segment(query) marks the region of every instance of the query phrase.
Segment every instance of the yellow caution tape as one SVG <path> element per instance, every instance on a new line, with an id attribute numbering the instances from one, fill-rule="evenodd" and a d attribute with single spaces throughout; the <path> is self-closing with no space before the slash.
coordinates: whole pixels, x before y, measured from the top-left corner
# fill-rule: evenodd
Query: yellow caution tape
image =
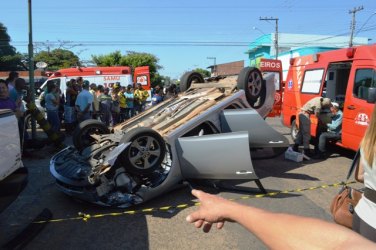
<path id="1" fill-rule="evenodd" d="M 166 212 L 170 210 L 177 209 L 182 209 L 194 206 L 198 206 L 201 204 L 198 202 L 189 203 L 169 206 L 165 206 L 157 208 L 149 208 L 138 210 L 128 210 L 121 212 L 117 212 L 98 214 L 91 215 L 86 213 L 78 212 L 78 217 L 64 218 L 58 219 L 54 219 L 42 221 L 38 221 L 32 222 L 38 224 L 46 223 L 63 222 L 68 221 L 81 220 L 85 222 L 92 218 L 101 218 L 111 216 L 133 215 L 136 214 L 145 214 L 159 211 Z M 266 197 L 275 196 L 279 194 L 283 194 L 301 192 L 307 191 L 341 186 L 355 183 L 355 181 L 345 182 L 347 183 L 342 182 L 333 184 L 316 186 L 316 187 L 301 188 L 297 189 L 266 193 L 266 194 L 247 195 L 236 198 L 228 199 L 232 201 L 243 200 L 254 198 L 261 198 Z"/>

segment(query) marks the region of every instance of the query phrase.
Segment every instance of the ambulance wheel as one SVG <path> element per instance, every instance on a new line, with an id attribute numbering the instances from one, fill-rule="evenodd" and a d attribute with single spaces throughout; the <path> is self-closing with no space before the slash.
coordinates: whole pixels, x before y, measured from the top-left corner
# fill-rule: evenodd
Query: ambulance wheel
<path id="1" fill-rule="evenodd" d="M 297 135 L 299 131 L 299 129 L 296 123 L 296 122 L 295 118 L 292 122 L 291 127 L 291 137 L 293 141 L 295 141 L 297 137 Z"/>
<path id="2" fill-rule="evenodd" d="M 121 139 L 120 143 L 125 143 L 129 142 L 131 143 L 124 151 L 120 156 L 120 161 L 122 165 L 126 168 L 126 170 L 133 174 L 140 175 L 150 174 L 160 167 L 163 160 L 164 160 L 166 152 L 166 145 L 164 140 L 161 135 L 152 129 L 151 128 L 139 127 L 140 128 L 135 128 L 126 133 Z"/>
<path id="3" fill-rule="evenodd" d="M 191 84 L 194 83 L 204 83 L 205 81 L 203 77 L 199 72 L 191 71 L 192 72 L 187 72 L 184 74 L 183 75 L 180 80 L 180 90 L 181 92 L 185 91 L 190 88 Z"/>
<path id="4" fill-rule="evenodd" d="M 90 119 L 84 121 L 80 123 L 74 131 L 72 135 L 73 144 L 76 148 L 76 149 L 80 151 L 89 146 L 96 141 L 95 140 L 95 139 L 91 137 L 91 135 L 96 134 L 100 135 L 101 134 L 108 134 L 111 132 L 110 131 L 106 125 L 100 121 L 94 119 Z"/>
<path id="5" fill-rule="evenodd" d="M 254 109 L 260 108 L 264 104 L 266 96 L 266 83 L 263 79 L 261 72 L 257 68 L 251 67 L 244 67 L 238 75 L 237 84 L 238 89 L 244 90 L 248 102 Z"/>

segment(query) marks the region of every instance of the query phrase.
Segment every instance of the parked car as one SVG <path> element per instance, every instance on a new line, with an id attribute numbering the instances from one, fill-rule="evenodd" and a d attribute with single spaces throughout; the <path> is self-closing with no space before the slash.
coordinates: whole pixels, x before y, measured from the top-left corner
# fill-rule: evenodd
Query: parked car
<path id="1" fill-rule="evenodd" d="M 18 128 L 18 121 L 14 114 L 11 110 L 1 109 L 0 112 L 0 133 L 1 135 L 0 146 L 0 212 L 1 212 L 16 199 L 19 193 L 23 190 L 27 183 L 28 174 L 27 169 L 23 166 L 20 145 L 20 140 Z"/>
<path id="2" fill-rule="evenodd" d="M 118 125 L 111 131 L 103 124 L 95 119 L 82 122 L 74 133 L 73 138 L 74 147 L 69 147 L 53 156 L 50 163 L 50 171 L 55 178 L 58 186 L 64 193 L 86 201 L 106 206 L 127 207 L 144 202 L 170 191 L 185 180 L 201 179 L 220 180 L 255 180 L 260 189 L 264 190 L 253 168 L 251 154 L 262 148 L 272 148 L 271 152 L 283 152 L 288 146 L 288 140 L 268 125 L 264 119 L 268 113 L 265 107 L 272 108 L 274 100 L 274 76 L 270 75 L 263 80 L 260 72 L 254 68 L 245 68 L 241 74 L 249 77 L 244 78 L 229 77 L 208 83 L 197 83 L 202 79 L 196 72 L 192 72 L 194 77 L 185 77 L 186 81 L 183 85 L 189 87 L 186 91 L 153 107 L 146 111 Z M 265 95 L 263 99 L 264 106 L 256 110 L 248 103 L 255 103 L 255 96 L 252 95 L 255 84 L 261 84 Z"/>

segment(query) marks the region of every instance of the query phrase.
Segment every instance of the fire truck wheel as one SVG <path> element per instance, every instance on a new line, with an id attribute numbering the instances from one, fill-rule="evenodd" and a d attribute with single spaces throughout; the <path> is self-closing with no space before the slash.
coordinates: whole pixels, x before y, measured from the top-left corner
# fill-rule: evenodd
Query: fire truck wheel
<path id="1" fill-rule="evenodd" d="M 160 167 L 163 160 L 164 160 L 166 152 L 166 146 L 165 142 L 159 133 L 150 128 L 141 127 L 135 128 L 127 132 L 121 139 L 120 143 L 124 143 L 131 142 L 131 144 L 123 151 L 119 157 L 121 163 L 130 173 L 138 175 L 150 174 Z"/>
<path id="2" fill-rule="evenodd" d="M 198 72 L 190 71 L 192 72 L 187 72 L 184 74 L 183 75 L 180 80 L 180 91 L 185 91 L 190 88 L 191 84 L 194 83 L 204 83 L 205 81 L 202 75 Z"/>
<path id="3" fill-rule="evenodd" d="M 111 132 L 110 131 L 106 125 L 100 121 L 94 119 L 90 119 L 84 121 L 80 123 L 74 131 L 72 135 L 73 144 L 76 148 L 76 149 L 80 151 L 95 142 L 94 138 L 91 137 L 91 135 L 96 134 L 108 134 Z"/>
<path id="4" fill-rule="evenodd" d="M 297 135 L 299 131 L 299 129 L 296 123 L 296 120 L 293 120 L 291 126 L 291 136 L 293 141 L 295 141 L 297 137 Z"/>
<path id="5" fill-rule="evenodd" d="M 257 68 L 251 67 L 244 67 L 238 75 L 237 84 L 238 89 L 243 89 L 245 92 L 247 100 L 252 107 L 257 109 L 261 107 L 264 103 L 266 96 L 266 82 L 263 80 L 261 72 Z"/>

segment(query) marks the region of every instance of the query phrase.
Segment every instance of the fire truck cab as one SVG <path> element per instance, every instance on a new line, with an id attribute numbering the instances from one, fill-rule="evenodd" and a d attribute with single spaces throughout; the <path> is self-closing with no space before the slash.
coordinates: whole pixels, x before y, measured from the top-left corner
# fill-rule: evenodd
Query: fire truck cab
<path id="1" fill-rule="evenodd" d="M 338 102 L 343 113 L 342 134 L 342 140 L 336 143 L 343 147 L 356 151 L 365 132 L 369 124 L 376 99 L 376 44 L 336 50 L 305 56 L 290 59 L 290 66 L 285 84 L 284 93 L 284 98 L 282 108 L 282 123 L 286 126 L 291 127 L 292 137 L 296 136 L 298 125 L 296 121 L 301 107 L 307 102 L 313 98 L 318 96 L 327 97 L 333 101 Z M 311 136 L 316 137 L 318 133 L 318 120 L 315 116 L 311 116 Z"/>

